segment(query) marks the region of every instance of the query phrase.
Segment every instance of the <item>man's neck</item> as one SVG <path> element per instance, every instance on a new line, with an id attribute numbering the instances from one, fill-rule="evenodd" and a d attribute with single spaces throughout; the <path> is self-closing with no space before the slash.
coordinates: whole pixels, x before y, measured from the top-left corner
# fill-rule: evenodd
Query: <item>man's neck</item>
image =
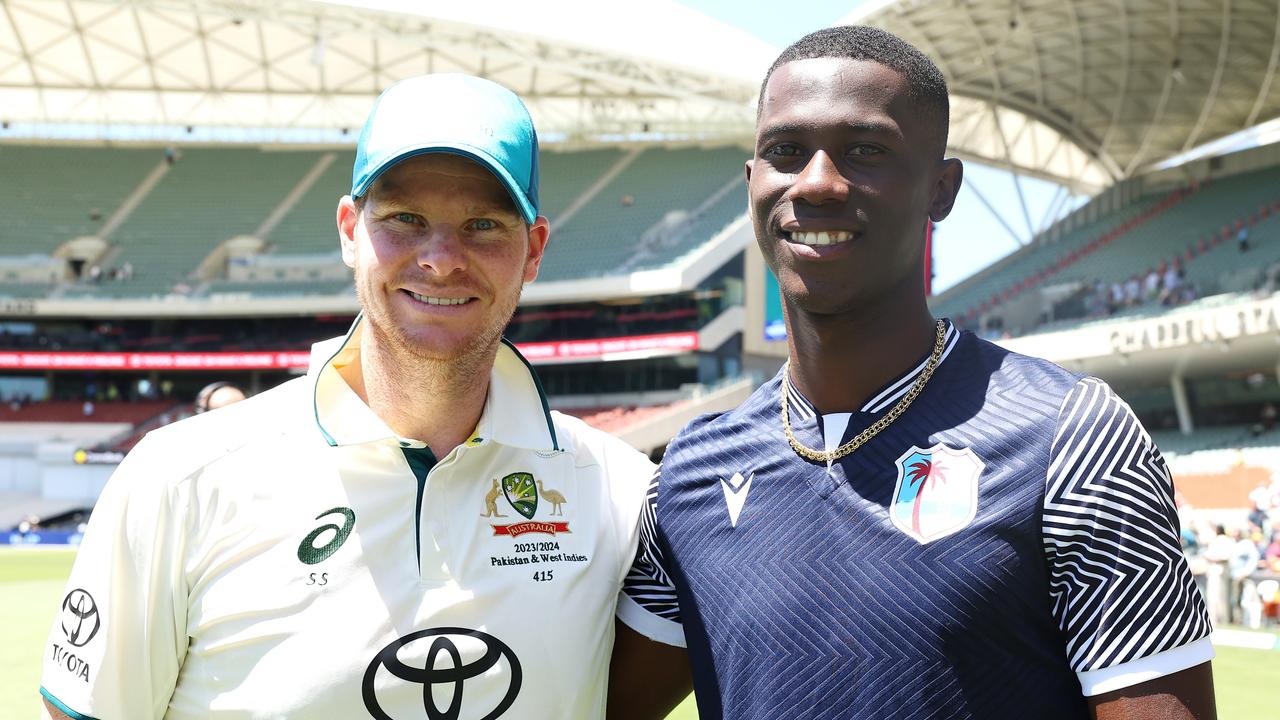
<path id="1" fill-rule="evenodd" d="M 857 411 L 883 386 L 909 369 L 933 348 L 936 337 L 936 324 L 923 300 L 908 312 L 887 313 L 878 310 L 836 315 L 811 315 L 789 307 L 788 326 L 790 353 L 790 379 L 801 393 L 812 402 L 820 414 Z"/>
<path id="2" fill-rule="evenodd" d="M 342 377 L 380 419 L 399 436 L 425 442 L 437 458 L 443 458 L 455 447 L 464 443 L 474 430 L 482 414 L 488 390 L 489 378 L 497 348 L 489 350 L 486 358 L 473 358 L 463 362 L 421 359 L 398 353 L 378 342 L 369 331 L 362 335 L 360 352 L 357 361 L 338 370 Z"/>

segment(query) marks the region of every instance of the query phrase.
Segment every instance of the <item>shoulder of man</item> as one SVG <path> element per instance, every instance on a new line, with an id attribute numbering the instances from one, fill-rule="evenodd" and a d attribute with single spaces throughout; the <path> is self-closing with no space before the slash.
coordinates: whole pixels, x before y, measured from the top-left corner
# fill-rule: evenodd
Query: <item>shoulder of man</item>
<path id="1" fill-rule="evenodd" d="M 1069 393 L 1074 386 L 1088 376 L 1082 373 L 1071 371 L 1047 359 L 1010 350 L 993 342 L 981 338 L 970 332 L 964 331 L 965 338 L 971 345 L 970 353 L 980 358 L 978 362 L 964 362 L 966 367 L 975 370 L 990 368 L 997 370 L 1007 379 L 1026 381 L 1045 390 L 1051 390 L 1064 394 Z"/>
<path id="2" fill-rule="evenodd" d="M 285 434 L 306 429 L 308 418 L 305 398 L 311 386 L 305 378 L 298 378 L 239 402 L 216 410 L 187 418 L 149 432 L 129 454 L 125 462 L 135 465 L 146 464 L 164 468 L 164 472 L 154 478 L 175 481 L 189 476 L 212 463 L 251 444 L 276 440 Z"/>
<path id="3" fill-rule="evenodd" d="M 604 465 L 607 471 L 631 472 L 643 475 L 647 481 L 654 465 L 643 453 L 608 432 L 595 428 L 579 418 L 552 410 L 551 415 L 561 447 L 575 456 L 578 468 L 596 464 Z"/>

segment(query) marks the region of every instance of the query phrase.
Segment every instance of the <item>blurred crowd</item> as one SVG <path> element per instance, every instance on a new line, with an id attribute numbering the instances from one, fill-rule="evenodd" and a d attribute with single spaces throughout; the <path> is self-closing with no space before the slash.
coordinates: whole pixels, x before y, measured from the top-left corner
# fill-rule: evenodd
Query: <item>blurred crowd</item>
<path id="1" fill-rule="evenodd" d="M 1193 573 L 1208 601 L 1211 613 L 1217 623 L 1240 624 L 1255 628 L 1280 625 L 1280 477 L 1269 482 L 1260 482 L 1249 494 L 1250 511 L 1244 521 L 1231 524 L 1189 519 L 1189 508 L 1180 501 L 1182 545 L 1189 558 Z"/>
<path id="2" fill-rule="evenodd" d="M 1109 283 L 1098 281 L 1093 285 L 1093 292 L 1085 298 L 1085 310 L 1088 317 L 1106 317 L 1128 308 L 1158 303 L 1166 308 L 1194 301 L 1198 296 L 1197 288 L 1187 277 L 1181 261 L 1170 263 L 1162 262 L 1160 266 L 1148 270 L 1146 274 L 1135 273 L 1126 280 Z"/>

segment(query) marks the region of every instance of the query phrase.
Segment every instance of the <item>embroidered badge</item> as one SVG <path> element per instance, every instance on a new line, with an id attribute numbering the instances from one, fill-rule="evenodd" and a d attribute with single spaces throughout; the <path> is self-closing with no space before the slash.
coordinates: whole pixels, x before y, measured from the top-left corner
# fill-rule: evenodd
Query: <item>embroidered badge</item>
<path id="1" fill-rule="evenodd" d="M 512 509 L 529 521 L 506 525 L 493 524 L 494 536 L 502 535 L 516 537 L 529 533 L 538 533 L 552 535 L 570 532 L 568 522 L 540 521 L 535 519 L 540 499 L 550 506 L 549 516 L 563 516 L 563 505 L 568 502 L 564 495 L 556 489 L 545 487 L 543 481 L 535 479 L 530 472 L 517 472 L 506 475 L 500 481 L 495 478 L 484 498 L 486 512 L 481 517 L 508 517 L 498 511 L 497 501 L 500 491 Z"/>
<path id="2" fill-rule="evenodd" d="M 895 527 L 923 544 L 951 535 L 969 525 L 976 516 L 978 481 L 985 465 L 969 448 L 955 449 L 940 443 L 925 450 L 914 446 L 896 461 L 897 480 L 890 509 L 890 518 Z"/>

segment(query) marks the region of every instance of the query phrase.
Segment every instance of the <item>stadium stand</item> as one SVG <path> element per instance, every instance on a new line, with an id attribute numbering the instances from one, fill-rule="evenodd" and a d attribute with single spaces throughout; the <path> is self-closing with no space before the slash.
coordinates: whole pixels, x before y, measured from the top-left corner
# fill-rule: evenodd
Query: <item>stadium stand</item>
<path id="1" fill-rule="evenodd" d="M 331 153 L 333 159 L 310 188 L 264 239 L 268 244 L 269 252 L 280 255 L 323 253 L 336 253 L 338 246 L 335 219 L 335 209 L 338 199 L 350 191 L 351 183 L 351 169 L 354 159 L 354 152 L 345 151 Z M 320 160 L 321 154 L 308 154 L 312 161 Z"/>
<path id="2" fill-rule="evenodd" d="M 654 416 L 675 408 L 688 401 L 681 400 L 677 402 L 651 406 L 624 406 L 605 408 L 566 409 L 561 412 L 580 418 L 589 425 L 606 432 L 616 433 Z"/>
<path id="3" fill-rule="evenodd" d="M 140 424 L 176 406 L 172 401 L 166 400 L 128 402 L 124 401 L 109 402 L 101 401 L 92 404 L 92 412 L 86 415 L 83 401 L 63 401 L 55 400 L 28 404 L 16 409 L 7 404 L 0 404 L 0 422 L 37 423 L 58 423 L 79 422 Z"/>
<path id="4" fill-rule="evenodd" d="M 141 269 L 128 280 L 81 286 L 81 293 L 121 297 L 167 294 L 176 284 L 184 281 L 201 260 L 220 243 L 235 236 L 250 234 L 314 162 L 315 155 L 304 153 L 269 153 L 254 149 L 185 149 L 163 179 L 128 218 L 114 237 L 120 252 L 112 259 L 115 264 L 129 263 Z"/>
<path id="5" fill-rule="evenodd" d="M 954 318 L 970 316 L 991 309 L 1050 277 L 1059 270 L 1120 237 L 1180 200 L 1182 196 L 1175 192 L 1158 199 L 1154 198 L 1143 199 L 1130 206 L 1077 228 L 1052 243 L 1036 243 L 1018 251 L 986 272 L 937 297 L 934 302 L 935 313 Z"/>
<path id="6" fill-rule="evenodd" d="M 1071 231 L 1054 242 L 1038 242 L 1014 254 L 974 278 L 937 297 L 932 303 L 936 314 L 972 321 L 1024 293 L 1047 284 L 1124 282 L 1131 277 L 1176 264 L 1184 266 L 1186 277 L 1201 295 L 1258 288 L 1268 278 L 1267 267 L 1280 261 L 1280 241 L 1270 240 L 1280 229 L 1280 219 L 1273 214 L 1280 206 L 1280 191 L 1276 191 L 1280 168 L 1272 167 L 1219 178 L 1195 188 L 1180 188 L 1161 196 L 1142 198 L 1131 205 Z M 1236 236 L 1245 227 L 1252 241 L 1249 259 L 1241 262 Z"/>
<path id="7" fill-rule="evenodd" d="M 545 280 L 577 279 L 606 276 L 617 272 L 635 255 L 644 235 L 665 220 L 676 228 L 729 181 L 740 177 L 741 162 L 746 159 L 746 151 L 733 147 L 707 150 L 692 148 L 662 148 L 645 150 L 599 192 L 595 200 L 554 230 L 540 277 Z M 683 248 L 706 241 L 709 237 L 689 235 L 688 239 L 632 269 L 647 269 L 668 264 L 686 252 Z M 723 218 L 724 208 L 714 203 L 716 217 Z M 707 220 L 707 227 L 714 226 L 716 220 Z M 739 195 L 738 212 L 744 206 Z M 556 182 L 547 174 L 548 185 Z"/>
<path id="8" fill-rule="evenodd" d="M 291 258 L 312 267 L 340 267 L 333 216 L 335 203 L 350 187 L 350 151 L 270 151 L 254 148 L 191 148 L 182 150 L 135 207 L 125 207 L 120 226 L 109 237 L 110 248 L 97 262 L 104 274 L 69 284 L 21 282 L 0 273 L 0 297 L 149 297 L 177 292 L 188 295 L 250 292 L 266 296 L 328 294 L 347 292 L 350 283 L 312 271 L 284 272 Z M 745 195 L 739 169 L 747 151 L 734 147 L 711 148 L 677 147 L 622 150 L 616 148 L 542 154 L 542 210 L 553 222 L 553 235 L 542 277 L 547 281 L 592 278 L 661 267 L 675 262 L 710 239 L 744 213 Z M 165 161 L 160 150 L 90 149 L 87 160 L 76 156 L 80 149 L 6 146 L 0 149 L 0 168 L 38 165 L 48 177 L 0 203 L 22 221 L 0 232 L 35 239 L 22 248 L 48 256 L 67 240 L 99 232 L 102 217 L 115 214 L 147 174 Z M 251 235 L 268 223 L 260 255 L 274 258 L 270 280 L 233 280 L 221 274 L 203 282 L 192 274 L 217 246 L 234 237 Z M 67 213 L 65 200 L 35 195 L 54 192 L 69 193 L 78 212 Z M 293 203 L 284 202 L 306 180 L 313 180 Z M 120 278 L 105 271 L 127 265 L 132 270 Z M 308 177 L 321 161 L 327 163 L 314 178 Z M 34 212 L 15 212 L 30 205 Z M 93 172 L 78 173 L 86 164 Z"/>
<path id="9" fill-rule="evenodd" d="M 0 194 L 0 212 L 6 220 L 0 230 L 0 254 L 8 254 L 19 247 L 25 253 L 51 254 L 62 244 L 77 237 L 97 235 L 110 215 L 163 159 L 159 149 L 120 149 L 92 147 L 27 146 L 0 144 L 0 178 L 23 178 L 21 183 L 6 183 L 5 192 Z"/>

